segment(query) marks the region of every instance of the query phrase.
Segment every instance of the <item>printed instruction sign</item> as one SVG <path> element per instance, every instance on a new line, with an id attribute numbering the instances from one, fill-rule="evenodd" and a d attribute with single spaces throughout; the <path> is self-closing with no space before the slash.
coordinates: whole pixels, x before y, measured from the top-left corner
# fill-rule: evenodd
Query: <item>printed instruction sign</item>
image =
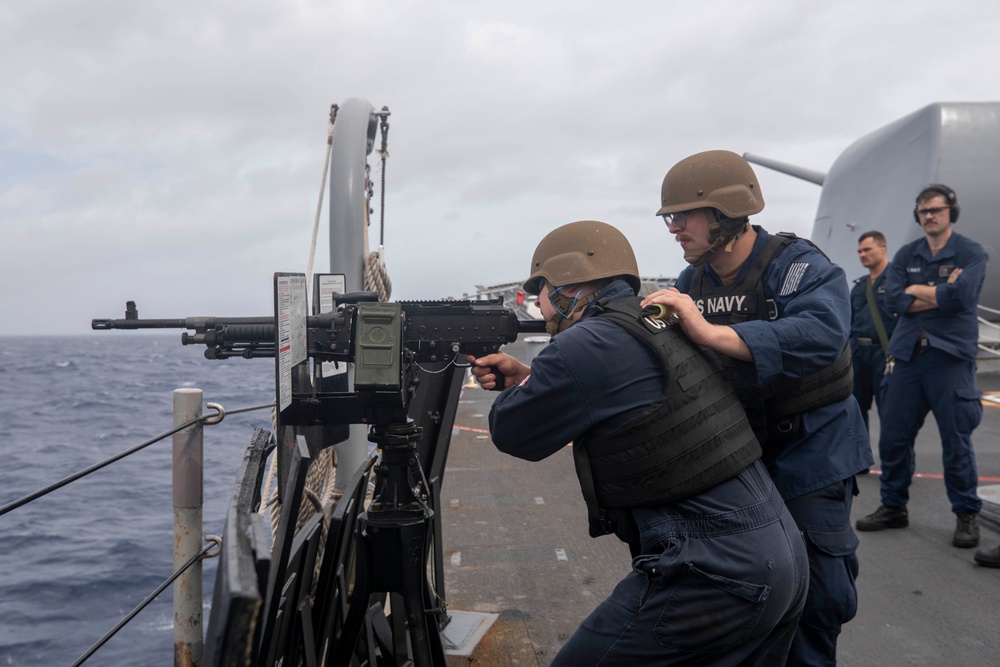
<path id="1" fill-rule="evenodd" d="M 315 289 L 318 296 L 319 309 L 317 314 L 332 312 L 335 306 L 334 294 L 344 294 L 346 290 L 346 274 L 318 274 L 315 278 Z M 324 361 L 321 366 L 322 372 L 322 377 L 327 378 L 347 373 L 347 363 L 336 364 Z"/>
<path id="2" fill-rule="evenodd" d="M 277 378 L 279 405 L 279 411 L 285 409 L 291 404 L 292 394 L 291 372 L 293 368 L 307 359 L 307 307 L 306 282 L 304 274 L 275 273 L 275 291 L 276 347 L 278 353 Z"/>

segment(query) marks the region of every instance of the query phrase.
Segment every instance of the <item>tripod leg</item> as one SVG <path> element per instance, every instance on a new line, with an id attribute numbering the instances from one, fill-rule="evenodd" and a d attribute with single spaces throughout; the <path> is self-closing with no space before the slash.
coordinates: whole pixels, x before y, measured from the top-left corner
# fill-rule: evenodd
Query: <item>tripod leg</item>
<path id="1" fill-rule="evenodd" d="M 333 647 L 333 667 L 349 667 L 358 642 L 364 628 L 364 620 L 368 609 L 372 590 L 370 565 L 371 554 L 370 545 L 364 531 L 365 523 L 360 518 L 357 527 L 357 555 L 355 562 L 354 586 L 348 611 L 339 637 L 334 638 Z"/>
<path id="2" fill-rule="evenodd" d="M 429 611 L 430 607 L 427 593 L 429 589 L 426 572 L 426 538 L 428 526 L 425 520 L 402 527 L 400 533 L 401 555 L 404 559 L 401 585 L 413 659 L 415 667 L 434 667 L 444 664 L 444 654 L 434 617 Z"/>

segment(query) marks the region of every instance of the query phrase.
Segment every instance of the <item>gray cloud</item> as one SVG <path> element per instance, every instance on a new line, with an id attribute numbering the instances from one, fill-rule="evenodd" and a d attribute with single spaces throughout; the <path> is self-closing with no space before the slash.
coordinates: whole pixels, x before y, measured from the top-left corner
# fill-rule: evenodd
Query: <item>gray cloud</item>
<path id="1" fill-rule="evenodd" d="M 394 298 L 457 297 L 481 284 L 521 279 L 535 242 L 552 227 L 575 219 L 600 218 L 620 226 L 634 243 L 643 273 L 672 275 L 683 265 L 654 212 L 663 173 L 685 155 L 712 148 L 748 151 L 824 171 L 853 140 L 934 101 L 1000 100 L 1000 83 L 982 72 L 999 54 L 991 31 L 1000 18 L 996 3 L 967 0 L 945 13 L 933 0 L 875 5 L 854 0 L 831 4 L 721 1 L 687 6 L 649 1 L 476 4 L 444 1 L 238 2 L 54 2 L 15 0 L 0 7 L 0 301 L 0 334 L 86 332 L 91 317 L 119 317 L 126 299 L 135 299 L 146 317 L 268 314 L 273 271 L 305 271 L 321 171 L 329 105 L 357 96 L 391 109 L 385 231 Z M 809 234 L 820 188 L 759 168 L 768 209 L 758 219 L 770 229 Z M 316 268 L 329 268 L 325 229 L 319 239 Z"/>

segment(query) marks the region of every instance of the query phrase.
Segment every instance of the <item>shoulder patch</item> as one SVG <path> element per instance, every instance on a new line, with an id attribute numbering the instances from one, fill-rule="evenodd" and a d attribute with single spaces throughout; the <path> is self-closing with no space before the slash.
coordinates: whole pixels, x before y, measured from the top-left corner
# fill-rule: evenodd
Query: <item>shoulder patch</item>
<path id="1" fill-rule="evenodd" d="M 797 289 L 809 266 L 808 262 L 797 262 L 789 265 L 784 281 L 779 292 L 779 296 L 787 296 L 794 293 Z"/>
<path id="2" fill-rule="evenodd" d="M 642 315 L 640 320 L 648 331 L 655 334 L 663 331 L 677 324 L 678 321 L 676 312 L 665 317 L 655 317 L 651 315 Z"/>

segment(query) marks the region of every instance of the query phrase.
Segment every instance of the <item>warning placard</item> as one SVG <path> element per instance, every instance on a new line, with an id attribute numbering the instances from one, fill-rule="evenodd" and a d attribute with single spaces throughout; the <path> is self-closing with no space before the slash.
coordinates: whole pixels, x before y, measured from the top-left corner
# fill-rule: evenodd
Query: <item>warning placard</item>
<path id="1" fill-rule="evenodd" d="M 292 392 L 291 372 L 293 368 L 307 359 L 307 306 L 306 283 L 304 274 L 275 273 L 274 282 L 276 330 L 276 346 L 278 357 L 276 367 L 279 410 L 283 410 L 291 404 Z"/>

